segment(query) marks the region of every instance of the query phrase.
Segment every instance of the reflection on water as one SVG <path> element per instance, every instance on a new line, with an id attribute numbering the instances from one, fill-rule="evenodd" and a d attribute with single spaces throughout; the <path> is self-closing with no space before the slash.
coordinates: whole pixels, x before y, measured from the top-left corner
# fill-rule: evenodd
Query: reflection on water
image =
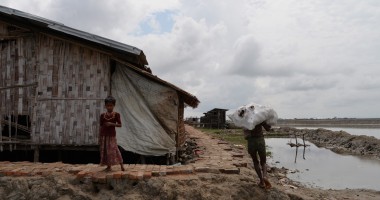
<path id="1" fill-rule="evenodd" d="M 380 186 L 379 182 L 380 178 L 380 161 L 376 160 L 364 159 L 358 157 L 346 155 L 340 155 L 324 148 L 319 148 L 309 142 L 305 142 L 311 146 L 305 148 L 305 153 L 303 156 L 303 147 L 299 147 L 295 163 L 296 147 L 291 148 L 287 143 L 288 143 L 290 139 L 282 138 L 267 138 L 266 143 L 269 147 L 273 157 L 269 161 L 272 166 L 283 167 L 293 170 L 298 170 L 299 172 L 293 174 L 289 172 L 288 178 L 302 183 L 306 185 L 310 185 L 327 189 L 343 189 L 348 188 L 352 189 L 359 188 L 372 189 L 380 191 Z M 278 161 L 281 163 L 274 163 Z"/>
<path id="2" fill-rule="evenodd" d="M 344 131 L 353 135 L 362 135 L 373 136 L 379 139 L 380 139 L 380 129 L 378 128 L 345 128 L 327 127 L 296 127 L 294 128 L 301 129 L 316 129 L 321 128 L 333 131 Z"/>

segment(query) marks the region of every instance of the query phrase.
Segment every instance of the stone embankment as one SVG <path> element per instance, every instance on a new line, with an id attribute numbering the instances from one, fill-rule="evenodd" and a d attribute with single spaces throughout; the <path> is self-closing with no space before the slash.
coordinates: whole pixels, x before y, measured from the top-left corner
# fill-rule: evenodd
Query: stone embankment
<path id="1" fill-rule="evenodd" d="M 331 119 L 279 119 L 277 125 L 283 127 L 287 126 L 288 127 L 342 127 L 363 128 L 380 128 L 380 118 L 335 118 Z"/>
<path id="2" fill-rule="evenodd" d="M 302 135 L 305 135 L 305 139 L 313 143 L 317 146 L 327 148 L 337 153 L 354 155 L 380 159 L 380 140 L 372 136 L 366 136 L 362 135 L 360 136 L 356 135 L 352 135 L 346 132 L 342 131 L 335 131 L 327 130 L 322 128 L 316 129 L 300 129 L 285 127 L 277 128 L 268 134 L 268 136 L 274 135 L 277 136 L 287 136 L 294 137 L 294 133 L 298 135 L 298 137 L 302 137 Z"/>

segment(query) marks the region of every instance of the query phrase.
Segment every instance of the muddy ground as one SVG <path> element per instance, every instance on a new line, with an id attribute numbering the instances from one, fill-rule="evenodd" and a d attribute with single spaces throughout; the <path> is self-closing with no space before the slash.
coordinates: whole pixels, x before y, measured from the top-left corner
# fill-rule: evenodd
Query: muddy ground
<path id="1" fill-rule="evenodd" d="M 287 169 L 269 168 L 269 178 L 273 186 L 272 189 L 266 190 L 257 186 L 258 179 L 256 174 L 251 165 L 240 168 L 240 174 L 198 173 L 187 175 L 181 175 L 162 177 L 154 177 L 150 179 L 138 181 L 126 180 L 115 180 L 105 184 L 96 183 L 84 180 L 80 181 L 68 173 L 56 172 L 47 176 L 15 177 L 0 177 L 0 199 L 19 200 L 32 200 L 53 199 L 66 200 L 73 199 L 77 200 L 98 199 L 206 199 L 214 200 L 225 199 L 278 199 L 285 200 L 289 199 L 293 200 L 308 199 L 362 199 L 369 200 L 380 199 L 380 191 L 356 189 L 336 190 L 325 190 L 317 188 L 309 188 L 290 180 L 286 176 Z M 374 157 L 379 148 L 378 140 L 371 137 L 357 136 L 352 136 L 346 133 L 323 130 L 300 130 L 289 128 L 279 128 L 268 134 L 269 135 L 286 136 L 290 134 L 298 133 L 305 134 L 308 140 L 320 146 L 329 147 L 334 151 L 354 154 L 360 156 L 370 156 Z"/>
<path id="2" fill-rule="evenodd" d="M 67 175 L 57 173 L 44 177 L 0 177 L 0 199 L 15 200 L 37 200 L 50 199 L 67 200 L 72 199 L 76 200 L 107 199 L 113 200 L 120 199 L 201 199 L 219 200 L 220 199 L 280 199 L 278 200 L 320 199 L 379 199 L 380 192 L 361 190 L 325 190 L 305 188 L 301 186 L 294 186 L 294 182 L 291 188 L 286 185 L 279 184 L 279 177 L 270 176 L 274 187 L 269 190 L 260 189 L 257 185 L 257 179 L 253 170 L 248 168 L 242 168 L 240 175 L 214 174 L 210 174 L 206 173 L 186 176 L 160 177 L 138 182 L 132 181 L 115 181 L 108 184 L 98 184 L 84 181 L 80 182 Z"/>

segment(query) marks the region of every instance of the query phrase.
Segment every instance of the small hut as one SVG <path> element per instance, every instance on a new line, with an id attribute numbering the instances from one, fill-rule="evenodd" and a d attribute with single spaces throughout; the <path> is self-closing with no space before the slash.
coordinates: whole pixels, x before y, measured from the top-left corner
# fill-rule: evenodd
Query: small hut
<path id="1" fill-rule="evenodd" d="M 205 115 L 200 118 L 200 122 L 204 127 L 208 128 L 221 129 L 226 127 L 226 111 L 229 111 L 226 109 L 215 108 L 211 110 L 203 114 Z"/>
<path id="2" fill-rule="evenodd" d="M 185 135 L 183 115 L 185 106 L 197 107 L 199 102 L 196 97 L 177 87 L 151 74 L 150 69 L 146 67 L 148 63 L 143 51 L 137 48 L 95 35 L 68 27 L 60 23 L 56 22 L 6 7 L 0 6 L 0 151 L 30 148 L 35 151 L 35 160 L 38 160 L 39 149 L 75 149 L 80 150 L 97 149 L 99 124 L 99 116 L 104 110 L 104 99 L 108 94 L 116 97 L 117 101 L 116 110 L 121 113 L 123 128 L 118 130 L 117 138 L 119 146 L 126 150 L 142 155 L 157 156 L 169 154 L 175 155 L 177 149 L 185 143 Z"/>

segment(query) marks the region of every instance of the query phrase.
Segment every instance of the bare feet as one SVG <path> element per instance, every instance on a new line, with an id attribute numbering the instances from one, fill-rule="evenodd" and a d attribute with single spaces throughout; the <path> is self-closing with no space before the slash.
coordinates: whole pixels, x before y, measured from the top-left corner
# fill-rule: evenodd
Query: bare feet
<path id="1" fill-rule="evenodd" d="M 108 167 L 103 170 L 103 171 L 107 172 L 111 171 L 111 167 L 110 166 L 106 166 Z"/>
<path id="2" fill-rule="evenodd" d="M 264 181 L 260 181 L 258 184 L 259 187 L 262 188 L 266 188 Z"/>
<path id="3" fill-rule="evenodd" d="M 270 189 L 272 186 L 268 179 L 266 178 L 263 179 L 263 180 L 265 184 L 265 189 Z"/>

